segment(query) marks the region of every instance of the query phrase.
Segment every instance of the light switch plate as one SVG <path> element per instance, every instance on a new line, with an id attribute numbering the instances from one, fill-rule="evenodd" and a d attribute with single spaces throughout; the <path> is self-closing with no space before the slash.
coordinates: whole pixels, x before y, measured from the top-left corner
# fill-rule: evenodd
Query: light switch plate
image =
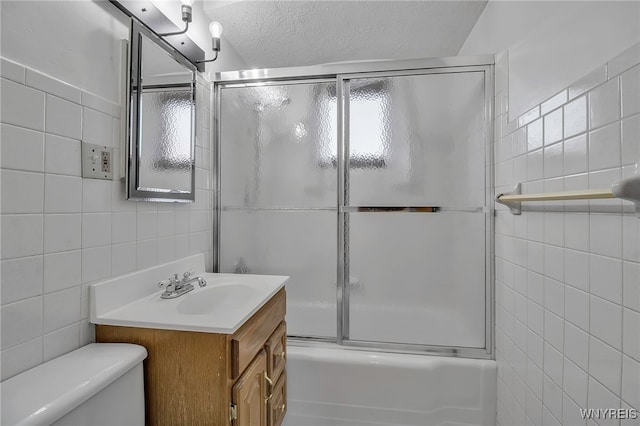
<path id="1" fill-rule="evenodd" d="M 111 180 L 113 177 L 113 163 L 114 161 L 113 148 L 110 147 L 82 142 L 82 177 L 87 178 L 102 179 Z"/>

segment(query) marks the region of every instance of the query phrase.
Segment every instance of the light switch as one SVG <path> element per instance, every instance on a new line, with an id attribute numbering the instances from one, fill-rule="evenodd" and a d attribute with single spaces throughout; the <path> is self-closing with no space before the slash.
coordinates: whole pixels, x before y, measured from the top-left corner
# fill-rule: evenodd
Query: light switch
<path id="1" fill-rule="evenodd" d="M 111 180 L 113 177 L 113 167 L 112 163 L 113 159 L 113 148 L 101 145 L 98 145 L 82 142 L 82 176 L 86 178 L 103 179 Z"/>

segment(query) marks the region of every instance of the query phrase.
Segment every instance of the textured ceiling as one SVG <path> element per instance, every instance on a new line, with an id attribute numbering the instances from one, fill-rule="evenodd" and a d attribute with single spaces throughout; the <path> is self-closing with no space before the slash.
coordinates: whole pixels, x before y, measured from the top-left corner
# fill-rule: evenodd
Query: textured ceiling
<path id="1" fill-rule="evenodd" d="M 385 1 L 371 0 L 349 1 L 253 1 L 249 0 L 223 1 L 203 0 L 204 10 L 211 19 L 219 21 L 224 28 L 222 49 L 225 43 L 231 44 L 251 68 L 266 68 L 310 65 L 346 61 L 388 59 L 405 59 L 450 56 L 456 55 L 486 5 L 486 0 L 466 1 Z"/>

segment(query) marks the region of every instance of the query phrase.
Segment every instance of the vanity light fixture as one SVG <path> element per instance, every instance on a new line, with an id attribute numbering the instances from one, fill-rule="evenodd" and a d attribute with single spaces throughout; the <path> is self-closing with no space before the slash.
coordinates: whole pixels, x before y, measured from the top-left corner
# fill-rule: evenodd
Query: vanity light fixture
<path id="1" fill-rule="evenodd" d="M 215 53 L 214 59 L 196 61 L 196 64 L 203 63 L 212 62 L 216 60 L 218 56 L 220 49 L 220 39 L 223 29 L 220 23 L 216 21 L 212 21 L 209 26 L 209 30 L 211 34 L 212 38 L 212 49 Z"/>
<path id="2" fill-rule="evenodd" d="M 185 22 L 185 26 L 184 30 L 175 32 L 163 33 L 157 35 L 163 37 L 183 34 L 187 32 L 189 25 L 192 21 L 192 6 L 195 0 L 181 0 L 182 5 L 181 7 L 182 17 L 182 21 Z"/>
<path id="3" fill-rule="evenodd" d="M 220 23 L 216 21 L 212 21 L 208 27 L 212 37 L 212 49 L 215 53 L 214 59 L 194 61 L 197 64 L 211 62 L 215 61 L 218 58 L 218 54 L 220 50 L 220 39 L 223 29 Z M 181 0 L 182 21 L 185 22 L 185 28 L 181 31 L 157 34 L 162 37 L 164 37 L 185 34 L 189 28 L 189 25 L 192 21 L 192 6 L 195 0 Z"/>

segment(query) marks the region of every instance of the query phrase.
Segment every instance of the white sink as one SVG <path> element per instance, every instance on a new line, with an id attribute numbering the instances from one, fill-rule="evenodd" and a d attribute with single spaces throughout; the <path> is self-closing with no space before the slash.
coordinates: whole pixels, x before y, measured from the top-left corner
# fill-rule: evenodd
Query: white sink
<path id="1" fill-rule="evenodd" d="M 178 313 L 186 315 L 203 315 L 210 314 L 218 310 L 223 310 L 232 306 L 236 308 L 241 307 L 254 298 L 256 290 L 254 287 L 240 283 L 234 283 L 232 284 L 219 284 L 214 287 L 207 288 L 195 293 L 193 291 L 181 297 L 182 300 L 177 304 L 177 309 Z"/>
<path id="2" fill-rule="evenodd" d="M 200 255 L 115 278 L 92 285 L 90 289 L 90 318 L 92 323 L 98 324 L 176 330 L 232 334 L 282 288 L 289 277 L 284 276 L 262 275 L 197 273 L 193 276 L 202 276 L 208 284 L 204 287 L 200 287 L 194 282 L 195 289 L 175 299 L 161 299 L 162 290 L 157 289 L 157 283 L 177 273 L 192 270 L 198 271 L 204 269 L 204 259 Z"/>

